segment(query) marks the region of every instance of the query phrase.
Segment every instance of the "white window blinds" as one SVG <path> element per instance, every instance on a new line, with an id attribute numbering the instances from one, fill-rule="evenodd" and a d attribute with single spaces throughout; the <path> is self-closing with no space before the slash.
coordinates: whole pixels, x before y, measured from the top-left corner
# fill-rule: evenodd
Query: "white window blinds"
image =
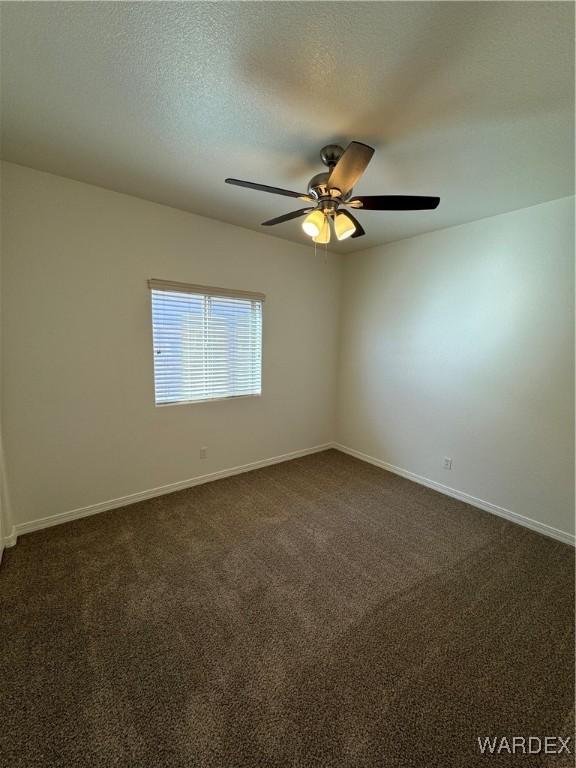
<path id="1" fill-rule="evenodd" d="M 154 280 L 148 280 L 151 291 L 154 357 L 155 399 L 157 405 L 261 394 L 262 318 L 263 294 Z"/>

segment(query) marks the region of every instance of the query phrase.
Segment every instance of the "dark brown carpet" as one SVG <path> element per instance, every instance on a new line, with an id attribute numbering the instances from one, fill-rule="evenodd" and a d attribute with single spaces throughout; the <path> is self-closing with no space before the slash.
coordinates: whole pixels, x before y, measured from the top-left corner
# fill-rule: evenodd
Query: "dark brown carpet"
<path id="1" fill-rule="evenodd" d="M 172 768 L 318 767 L 439 768 L 486 766 L 540 766 L 542 757 L 479 756 L 477 736 L 572 735 L 566 731 L 573 702 L 574 553 L 573 549 L 332 450 L 21 537 L 16 547 L 6 552 L 0 575 L 2 646 L 0 657 L 0 763 L 11 768 L 122 766 Z"/>

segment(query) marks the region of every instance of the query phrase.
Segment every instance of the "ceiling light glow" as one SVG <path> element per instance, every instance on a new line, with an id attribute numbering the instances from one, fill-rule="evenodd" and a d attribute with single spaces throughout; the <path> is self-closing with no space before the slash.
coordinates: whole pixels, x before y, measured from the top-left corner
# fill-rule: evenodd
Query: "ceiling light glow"
<path id="1" fill-rule="evenodd" d="M 319 236 L 325 223 L 325 217 L 322 211 L 318 209 L 316 209 L 307 216 L 302 223 L 302 228 L 307 235 L 314 238 Z"/>

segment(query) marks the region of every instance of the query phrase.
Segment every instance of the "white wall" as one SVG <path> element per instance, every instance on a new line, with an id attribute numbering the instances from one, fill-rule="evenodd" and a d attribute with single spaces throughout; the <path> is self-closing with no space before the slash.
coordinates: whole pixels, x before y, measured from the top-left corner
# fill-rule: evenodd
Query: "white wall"
<path id="1" fill-rule="evenodd" d="M 2 421 L 0 412 L 0 563 L 5 547 L 13 544 L 15 540 L 15 536 L 10 516 L 8 500 L 8 491 L 5 472 L 4 462 L 3 439 Z M 0 318 L 1 316 L 1 305 L 2 263 L 2 240 L 0 236 Z M 2 167 L 0 162 L 0 235 L 1 235 L 2 218 L 1 213 L 2 199 L 1 192 L 3 179 L 2 172 Z M 0 402 L 1 400 L 1 386 L 2 382 L 1 371 L 2 365 L 1 334 L 0 336 Z"/>
<path id="2" fill-rule="evenodd" d="M 19 166 L 4 163 L 3 300 L 3 427 L 13 523 L 20 524 L 223 469 L 315 446 L 333 440 L 389 464 L 558 529 L 573 532 L 573 200 L 568 198 L 344 257 L 343 307 L 340 314 L 341 262 L 335 257 L 314 256 L 313 249 Z M 146 282 L 149 276 L 265 292 L 263 397 L 259 398 L 155 408 L 149 300 Z M 339 332 L 341 337 L 338 404 L 335 395 Z M 453 457 L 453 470 L 442 470 L 443 456 Z M 201 444 L 210 448 L 207 460 L 198 458 Z"/>
<path id="3" fill-rule="evenodd" d="M 16 532 L 12 520 L 10 512 L 9 497 L 5 470 L 3 442 L 1 424 L 0 426 L 0 563 L 5 548 L 12 546 L 16 543 Z"/>
<path id="4" fill-rule="evenodd" d="M 382 246 L 346 258 L 340 363 L 338 442 L 372 457 L 565 532 L 574 531 L 573 365 L 574 361 L 573 313 L 574 201 L 568 198 Z M 452 471 L 442 469 L 443 457 L 453 457 Z"/>
<path id="5" fill-rule="evenodd" d="M 5 546 L 5 537 L 7 534 L 7 526 L 5 508 L 3 501 L 3 490 L 5 483 L 2 458 L 2 439 L 1 416 L 0 411 L 0 562 L 1 562 Z M 0 163 L 0 319 L 1 317 L 1 295 L 2 273 L 2 249 L 1 232 L 2 218 L 1 214 L 2 198 L 1 194 L 2 182 L 2 168 Z M 1 370 L 2 364 L 1 335 L 0 337 L 0 403 L 1 401 Z"/>
<path id="6" fill-rule="evenodd" d="M 334 438 L 335 394 L 340 266 L 338 257 L 315 256 L 313 249 L 77 182 L 10 164 L 4 164 L 4 257 L 3 336 L 4 370 L 3 405 L 6 455 L 14 523 L 20 524 L 192 477 L 326 443 Z M 263 397 L 157 408 L 154 402 L 150 307 L 146 280 L 151 277 L 265 292 L 267 298 L 264 309 Z M 199 446 L 208 446 L 208 459 L 199 459 Z"/>

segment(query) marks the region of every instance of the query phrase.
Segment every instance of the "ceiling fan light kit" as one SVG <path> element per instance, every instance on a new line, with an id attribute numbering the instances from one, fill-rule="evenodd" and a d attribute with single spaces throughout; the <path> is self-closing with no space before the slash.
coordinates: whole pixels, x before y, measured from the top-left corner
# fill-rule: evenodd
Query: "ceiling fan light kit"
<path id="1" fill-rule="evenodd" d="M 322 244 L 326 244 L 330 242 L 331 234 L 329 220 L 329 218 L 325 216 L 322 228 L 317 236 L 312 238 L 315 243 Z"/>
<path id="2" fill-rule="evenodd" d="M 337 144 L 329 144 L 322 148 L 320 155 L 322 162 L 328 167 L 328 171 L 317 174 L 309 181 L 307 194 L 231 178 L 225 179 L 226 183 L 295 198 L 309 202 L 311 206 L 263 222 L 263 226 L 272 226 L 305 215 L 301 229 L 317 243 L 328 244 L 331 236 L 331 221 L 338 240 L 363 236 L 366 232 L 350 211 L 339 210 L 344 207 L 358 210 L 395 211 L 428 210 L 436 209 L 440 201 L 440 197 L 391 195 L 375 196 L 352 196 L 353 187 L 365 171 L 374 153 L 374 149 L 363 143 L 352 141 L 346 149 Z"/>

